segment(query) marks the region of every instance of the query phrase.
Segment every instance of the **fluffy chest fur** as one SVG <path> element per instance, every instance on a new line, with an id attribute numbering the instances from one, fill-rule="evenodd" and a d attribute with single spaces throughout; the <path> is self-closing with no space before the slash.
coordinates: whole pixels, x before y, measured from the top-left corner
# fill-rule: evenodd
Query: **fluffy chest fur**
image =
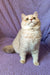
<path id="1" fill-rule="evenodd" d="M 30 30 L 22 30 L 21 32 L 22 34 L 21 35 L 23 39 L 29 39 L 27 40 L 32 39 L 34 40 L 36 37 L 40 37 L 40 30 L 37 30 L 37 31 L 33 29 L 28 29 Z"/>
<path id="2" fill-rule="evenodd" d="M 41 38 L 41 35 L 40 30 L 34 31 L 36 30 L 30 29 L 28 30 L 22 30 L 21 33 L 22 33 L 21 36 L 20 42 L 21 40 L 20 44 L 21 42 L 23 47 L 24 44 L 25 50 L 26 51 L 30 51 L 34 49 L 35 49 L 35 47 L 39 42 Z"/>

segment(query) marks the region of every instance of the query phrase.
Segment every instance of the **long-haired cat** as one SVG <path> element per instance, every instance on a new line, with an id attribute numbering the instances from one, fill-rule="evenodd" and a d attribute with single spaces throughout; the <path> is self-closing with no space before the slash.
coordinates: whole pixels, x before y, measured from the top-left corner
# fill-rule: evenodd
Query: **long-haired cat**
<path id="1" fill-rule="evenodd" d="M 15 52 L 19 54 L 20 56 L 20 61 L 21 63 L 25 63 L 26 61 L 26 55 L 28 52 L 31 53 L 33 60 L 34 65 L 38 66 L 39 64 L 38 60 L 39 50 L 40 43 L 41 37 L 40 23 L 40 21 L 38 17 L 38 13 L 36 12 L 32 13 L 34 14 L 28 15 L 22 14 L 21 18 L 22 16 L 21 28 L 18 33 L 16 37 L 12 43 L 12 45 L 6 46 L 4 47 L 4 51 L 8 53 L 12 53 Z"/>

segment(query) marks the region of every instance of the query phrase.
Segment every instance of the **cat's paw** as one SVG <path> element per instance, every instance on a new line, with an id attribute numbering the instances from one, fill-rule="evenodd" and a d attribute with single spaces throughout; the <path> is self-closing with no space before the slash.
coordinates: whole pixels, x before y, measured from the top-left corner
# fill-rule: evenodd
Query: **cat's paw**
<path id="1" fill-rule="evenodd" d="M 34 62 L 35 67 L 36 66 L 39 66 L 39 62 Z"/>
<path id="2" fill-rule="evenodd" d="M 25 62 L 25 60 L 20 60 L 20 63 L 24 64 Z"/>

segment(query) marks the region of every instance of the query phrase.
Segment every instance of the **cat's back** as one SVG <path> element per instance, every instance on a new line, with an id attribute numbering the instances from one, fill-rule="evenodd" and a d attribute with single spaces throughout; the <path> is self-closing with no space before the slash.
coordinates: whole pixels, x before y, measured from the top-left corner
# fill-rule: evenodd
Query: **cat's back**
<path id="1" fill-rule="evenodd" d="M 20 46 L 20 42 L 21 34 L 21 29 L 20 29 L 17 35 L 13 41 L 12 43 L 14 50 L 18 52 Z"/>

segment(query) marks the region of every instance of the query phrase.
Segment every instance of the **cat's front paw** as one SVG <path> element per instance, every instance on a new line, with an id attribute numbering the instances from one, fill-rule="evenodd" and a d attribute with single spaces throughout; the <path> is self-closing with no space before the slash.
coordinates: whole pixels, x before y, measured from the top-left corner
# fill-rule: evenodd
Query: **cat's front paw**
<path id="1" fill-rule="evenodd" d="M 24 60 L 20 60 L 20 63 L 24 64 L 26 61 Z"/>
<path id="2" fill-rule="evenodd" d="M 36 66 L 39 66 L 39 62 L 34 62 L 35 67 Z"/>

